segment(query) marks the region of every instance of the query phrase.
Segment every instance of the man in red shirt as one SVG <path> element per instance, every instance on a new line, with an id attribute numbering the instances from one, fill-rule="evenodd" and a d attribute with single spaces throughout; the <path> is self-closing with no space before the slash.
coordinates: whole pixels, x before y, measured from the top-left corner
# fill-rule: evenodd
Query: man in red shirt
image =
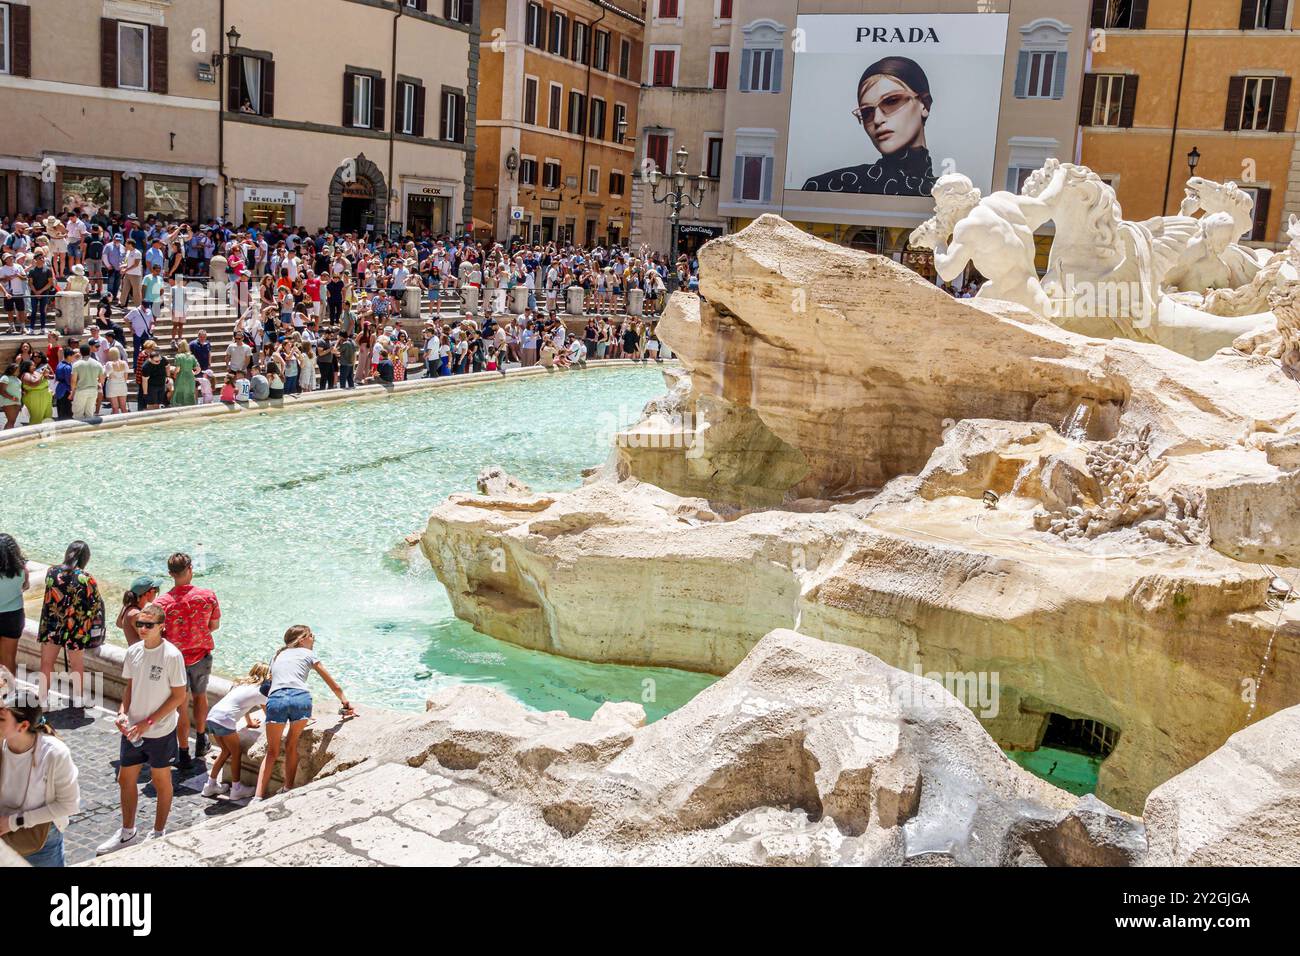
<path id="1" fill-rule="evenodd" d="M 192 586 L 193 568 L 189 555 L 177 552 L 168 558 L 168 572 L 175 586 L 154 602 L 164 609 L 167 640 L 182 652 L 187 676 L 187 696 L 192 700 L 193 718 L 196 735 L 195 756 L 202 759 L 210 748 L 206 732 L 206 723 L 208 708 L 207 687 L 212 668 L 213 632 L 218 629 L 220 622 L 220 608 L 215 592 Z M 180 707 L 177 731 L 179 747 L 178 769 L 187 770 L 193 766 L 189 750 L 190 707 Z"/>

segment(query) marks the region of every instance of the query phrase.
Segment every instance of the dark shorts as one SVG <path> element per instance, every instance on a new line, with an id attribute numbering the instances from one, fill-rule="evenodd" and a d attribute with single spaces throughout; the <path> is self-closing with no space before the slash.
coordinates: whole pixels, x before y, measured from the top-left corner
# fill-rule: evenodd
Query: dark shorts
<path id="1" fill-rule="evenodd" d="M 17 639 L 21 637 L 25 624 L 25 613 L 23 607 L 13 611 L 0 612 L 0 638 Z"/>
<path id="2" fill-rule="evenodd" d="M 16 297 L 12 296 L 5 296 L 5 305 L 6 309 L 24 313 L 26 312 L 26 296 L 20 296 Z"/>
<path id="3" fill-rule="evenodd" d="M 179 753 L 179 747 L 176 732 L 171 732 L 161 737 L 153 738 L 143 738 L 141 746 L 134 746 L 124 735 L 120 739 L 120 766 L 124 768 L 147 763 L 153 769 L 166 769 Z"/>
<path id="4" fill-rule="evenodd" d="M 236 734 L 237 732 L 236 728 L 226 726 L 209 720 L 206 725 L 206 731 L 209 736 L 213 738 L 220 738 Z"/>
<path id="5" fill-rule="evenodd" d="M 309 692 L 295 689 L 280 689 L 272 692 L 265 706 L 267 723 L 284 724 L 308 719 L 312 713 L 312 699 Z"/>
<path id="6" fill-rule="evenodd" d="M 152 386 L 147 389 L 146 394 L 145 404 L 166 407 L 168 404 L 165 385 L 161 386 Z"/>
<path id="7" fill-rule="evenodd" d="M 209 679 L 211 674 L 213 661 L 212 654 L 208 653 L 205 657 L 191 665 L 186 665 L 187 687 L 189 694 L 196 695 L 206 693 Z"/>

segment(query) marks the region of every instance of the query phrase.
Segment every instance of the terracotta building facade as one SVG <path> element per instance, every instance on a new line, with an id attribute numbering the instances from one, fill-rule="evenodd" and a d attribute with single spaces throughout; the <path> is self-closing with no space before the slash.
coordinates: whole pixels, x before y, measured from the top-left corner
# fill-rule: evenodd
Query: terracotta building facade
<path id="1" fill-rule="evenodd" d="M 1250 243 L 1280 249 L 1289 215 L 1300 213 L 1300 140 L 1297 131 L 1300 91 L 1293 82 L 1300 69 L 1300 3 L 1278 0 L 1095 0 L 1091 14 L 1090 56 L 1081 105 L 1082 160 L 1115 187 L 1127 218 L 1137 220 L 1177 212 L 1189 174 L 1236 183 L 1255 197 L 1255 224 Z"/>
<path id="2" fill-rule="evenodd" d="M 644 27 L 638 0 L 485 0 L 481 6 L 477 148 L 473 205 L 474 228 L 478 237 L 505 240 L 516 235 L 532 241 L 570 240 L 582 243 L 626 243 L 631 228 L 631 188 L 635 165 L 634 139 L 637 128 Z"/>

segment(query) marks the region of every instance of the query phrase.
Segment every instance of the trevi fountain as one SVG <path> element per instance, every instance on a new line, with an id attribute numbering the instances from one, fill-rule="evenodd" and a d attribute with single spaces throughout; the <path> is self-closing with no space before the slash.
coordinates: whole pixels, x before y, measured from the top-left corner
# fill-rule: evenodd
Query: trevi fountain
<path id="1" fill-rule="evenodd" d="M 605 704 L 588 720 L 531 708 L 497 690 L 465 683 L 437 690 L 422 713 L 368 713 L 340 727 L 310 733 L 294 824 L 308 843 L 366 815 L 336 796 L 360 779 L 400 818 L 433 794 L 476 790 L 475 810 L 455 816 L 456 845 L 523 864 L 1250 865 L 1300 863 L 1300 414 L 1300 226 L 1292 217 L 1289 248 L 1270 254 L 1238 244 L 1250 227 L 1250 197 L 1233 184 L 1191 179 L 1179 215 L 1126 222 L 1111 188 L 1085 167 L 1051 161 L 1015 193 L 982 195 L 958 174 L 938 181 L 935 216 L 912 235 L 948 280 L 971 264 L 987 279 L 975 298 L 955 298 L 891 260 L 826 243 L 771 215 L 702 248 L 699 295 L 675 293 L 658 329 L 679 360 L 639 421 L 613 435 L 606 461 L 571 492 L 538 494 L 503 474 L 435 506 L 417 542 L 462 620 L 499 641 L 580 661 L 693 671 L 720 678 L 671 713 L 649 723 L 640 703 Z M 274 801 L 107 859 L 108 864 L 240 862 L 276 846 Z M 1093 767 L 1085 787 L 1056 786 L 1043 752 Z M 1049 222 L 1056 228 L 1046 274 L 1035 271 L 1033 233 Z"/>

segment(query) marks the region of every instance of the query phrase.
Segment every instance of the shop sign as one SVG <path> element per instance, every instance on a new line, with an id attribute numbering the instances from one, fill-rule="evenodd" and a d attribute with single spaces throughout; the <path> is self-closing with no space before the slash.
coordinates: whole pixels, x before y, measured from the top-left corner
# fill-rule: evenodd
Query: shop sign
<path id="1" fill-rule="evenodd" d="M 715 237 L 723 235 L 722 227 L 709 226 L 700 224 L 680 224 L 678 228 L 681 236 L 698 236 Z"/>
<path id="2" fill-rule="evenodd" d="M 296 191 L 289 189 L 281 189 L 257 187 L 250 187 L 244 190 L 244 202 L 290 206 L 296 204 Z"/>

